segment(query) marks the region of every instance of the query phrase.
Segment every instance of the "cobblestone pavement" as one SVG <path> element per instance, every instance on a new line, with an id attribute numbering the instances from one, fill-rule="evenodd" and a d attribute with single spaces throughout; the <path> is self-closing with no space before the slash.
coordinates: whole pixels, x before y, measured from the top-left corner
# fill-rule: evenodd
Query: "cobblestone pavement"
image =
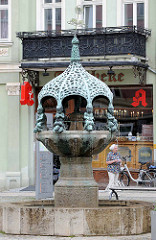
<path id="1" fill-rule="evenodd" d="M 152 191 L 144 192 L 146 191 L 122 191 L 118 192 L 119 196 L 119 200 L 137 200 L 151 202 L 155 204 L 156 204 L 156 192 Z M 0 202 L 15 202 L 28 201 L 35 200 L 35 192 L 30 192 L 32 191 L 26 192 L 20 192 L 17 190 L 15 191 L 10 191 L 0 192 Z M 99 190 L 99 199 L 103 199 L 108 200 L 109 198 L 109 192 L 104 190 Z M 116 198 L 114 197 L 111 199 L 113 200 Z"/>
<path id="2" fill-rule="evenodd" d="M 105 236 L 101 236 L 83 237 L 76 237 L 72 236 L 70 237 L 66 237 L 48 236 L 41 236 L 23 235 L 9 235 L 0 233 L 0 240 L 151 240 L 151 234 L 147 234 L 131 236 L 117 236 L 113 237 Z"/>

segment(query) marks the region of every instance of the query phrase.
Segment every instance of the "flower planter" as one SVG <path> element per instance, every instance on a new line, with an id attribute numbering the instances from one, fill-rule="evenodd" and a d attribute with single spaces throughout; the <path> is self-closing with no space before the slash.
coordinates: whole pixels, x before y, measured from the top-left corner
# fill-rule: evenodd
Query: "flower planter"
<path id="1" fill-rule="evenodd" d="M 156 240 L 156 211 L 152 210 L 154 211 L 151 211 L 151 240 Z"/>

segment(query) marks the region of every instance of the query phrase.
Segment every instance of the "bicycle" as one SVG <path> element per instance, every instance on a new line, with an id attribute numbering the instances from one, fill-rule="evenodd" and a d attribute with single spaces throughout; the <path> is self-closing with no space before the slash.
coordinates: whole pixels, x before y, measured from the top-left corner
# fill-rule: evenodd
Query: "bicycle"
<path id="1" fill-rule="evenodd" d="M 148 164 L 147 163 L 148 170 L 147 168 L 147 172 L 150 176 L 151 174 L 151 177 L 153 180 L 150 185 L 151 187 L 155 187 L 156 185 L 156 166 L 155 166 Z M 147 179 L 146 175 L 143 175 L 143 180 L 147 180 Z M 147 186 L 147 184 L 149 183 L 145 182 L 145 186 Z"/>
<path id="2" fill-rule="evenodd" d="M 138 178 L 136 179 L 133 178 L 128 168 L 127 163 L 126 165 L 127 159 L 131 156 L 124 156 L 126 157 L 122 157 L 123 161 L 125 162 L 124 167 L 121 167 L 119 181 L 121 186 L 129 186 L 130 184 L 130 180 L 134 181 L 135 182 L 140 185 L 143 185 L 147 187 L 154 187 L 156 183 L 156 167 L 151 165 L 152 166 L 148 166 L 148 169 L 142 169 L 143 165 L 147 163 L 141 163 L 141 166 L 139 170 Z"/>

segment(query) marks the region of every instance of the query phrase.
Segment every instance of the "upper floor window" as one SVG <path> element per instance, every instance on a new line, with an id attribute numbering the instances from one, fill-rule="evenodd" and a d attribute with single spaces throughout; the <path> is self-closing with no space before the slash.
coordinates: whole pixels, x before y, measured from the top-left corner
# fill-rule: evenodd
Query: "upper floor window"
<path id="1" fill-rule="evenodd" d="M 88 28 L 101 28 L 102 26 L 102 2 L 101 0 L 93 1 L 88 0 L 84 0 L 83 3 L 84 15 L 84 19 L 85 27 Z"/>
<path id="2" fill-rule="evenodd" d="M 44 0 L 43 7 L 43 12 L 44 30 L 49 30 L 47 31 L 53 30 L 57 30 L 57 31 L 61 30 L 61 0 Z"/>
<path id="3" fill-rule="evenodd" d="M 136 25 L 140 27 L 145 27 L 145 6 L 144 1 L 141 1 L 137 0 L 131 1 L 125 0 L 124 3 L 124 25 L 128 26 L 132 25 Z"/>
<path id="4" fill-rule="evenodd" d="M 54 0 L 56 1 L 52 0 L 46 0 L 43 2 L 48 3 L 54 3 L 52 2 L 58 3 L 56 2 L 61 2 L 61 0 Z"/>
<path id="5" fill-rule="evenodd" d="M 7 40 L 9 37 L 9 0 L 0 0 L 0 39 L 3 40 Z"/>

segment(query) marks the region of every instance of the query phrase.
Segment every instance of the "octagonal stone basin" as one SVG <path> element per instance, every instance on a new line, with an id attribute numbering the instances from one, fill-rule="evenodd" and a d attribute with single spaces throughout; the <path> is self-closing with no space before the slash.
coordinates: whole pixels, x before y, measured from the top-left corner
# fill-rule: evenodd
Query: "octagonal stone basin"
<path id="1" fill-rule="evenodd" d="M 60 156 L 61 167 L 60 170 L 60 175 L 59 179 L 55 185 L 55 199 L 54 199 L 56 207 L 98 207 L 98 185 L 95 181 L 93 176 L 92 163 L 92 155 L 100 153 L 103 149 L 107 146 L 111 139 L 111 135 L 109 131 L 94 131 L 90 132 L 84 131 L 72 131 L 65 131 L 59 134 L 52 131 L 43 131 L 36 134 L 36 138 L 43 143 L 48 150 Z"/>
<path id="2" fill-rule="evenodd" d="M 129 235 L 147 233 L 151 232 L 151 226 L 150 213 L 154 204 L 145 202 L 130 200 L 132 201 L 124 201 L 120 200 L 116 201 L 103 200 L 101 199 L 97 208 L 55 208 L 52 200 L 33 201 L 31 200 L 13 203 L 0 203 L 0 230 L 8 234 L 26 234 L 35 235 L 66 236 L 79 236 L 78 239 L 82 236 L 92 236 L 115 235 Z M 134 239 L 132 235 L 130 239 Z"/>

